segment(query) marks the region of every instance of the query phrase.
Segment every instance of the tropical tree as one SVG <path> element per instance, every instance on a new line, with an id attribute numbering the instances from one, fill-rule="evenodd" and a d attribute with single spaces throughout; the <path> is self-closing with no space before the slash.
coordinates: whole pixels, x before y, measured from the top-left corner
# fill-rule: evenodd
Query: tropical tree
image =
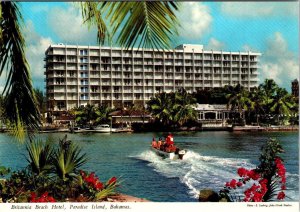
<path id="1" fill-rule="evenodd" d="M 187 93 L 187 91 L 183 89 L 181 89 L 177 91 L 179 92 L 175 92 L 175 96 L 174 113 L 174 121 L 181 125 L 181 126 L 189 120 L 196 120 L 197 116 L 197 112 L 193 109 L 192 105 L 196 103 L 196 100 L 191 94 Z"/>
<path id="2" fill-rule="evenodd" d="M 113 109 L 105 105 L 101 105 L 100 107 L 96 109 L 95 114 L 96 112 L 96 116 L 95 123 L 108 123 L 106 124 L 110 123 L 111 119 L 112 118 L 108 115 L 113 111 Z"/>
<path id="3" fill-rule="evenodd" d="M 87 104 L 89 105 L 84 106 L 80 106 L 80 107 L 74 109 L 71 113 L 75 115 L 75 119 L 76 123 L 80 124 L 81 125 L 87 125 L 92 126 L 95 122 L 99 113 L 97 107 L 93 105 Z"/>
<path id="4" fill-rule="evenodd" d="M 292 111 L 295 104 L 293 96 L 287 92 L 284 88 L 277 88 L 276 90 L 276 94 L 271 104 L 272 105 L 270 109 L 276 116 L 277 117 L 277 121 L 282 123 L 281 120 L 292 115 L 293 113 L 293 111 Z"/>
<path id="5" fill-rule="evenodd" d="M 226 95 L 227 100 L 228 98 L 227 108 L 231 108 L 232 111 L 236 111 L 236 109 L 239 113 L 240 118 L 242 118 L 243 111 L 247 111 L 253 109 L 253 103 L 249 97 L 249 92 L 245 89 L 239 84 L 234 87 L 230 86 L 228 87 L 229 91 L 229 94 Z"/>
<path id="6" fill-rule="evenodd" d="M 24 52 L 25 42 L 21 32 L 22 18 L 17 2 L 5 1 L 1 1 L 0 6 L 0 74 L 1 77 L 4 73 L 7 77 L 3 93 L 5 105 L 6 116 L 11 126 L 14 130 L 15 134 L 18 138 L 24 138 L 25 134 L 25 126 L 30 131 L 38 129 L 40 122 L 40 116 L 38 108 L 36 104 L 36 100 L 31 80 L 29 68 Z"/>
<path id="7" fill-rule="evenodd" d="M 34 92 L 36 97 L 37 102 L 37 106 L 38 106 L 40 112 L 42 113 L 46 112 L 46 98 L 44 92 L 38 88 L 34 88 Z"/>
<path id="8" fill-rule="evenodd" d="M 253 107 L 251 111 L 249 112 L 252 112 L 254 114 L 257 125 L 261 124 L 260 123 L 260 117 L 264 116 L 265 114 L 265 109 L 267 102 L 267 98 L 261 87 L 255 87 L 253 91 L 249 93 L 249 97 L 253 104 Z"/>
<path id="9" fill-rule="evenodd" d="M 270 110 L 272 106 L 271 105 L 274 100 L 276 93 L 279 87 L 273 79 L 265 79 L 265 81 L 261 84 L 259 85 L 259 89 L 261 89 L 265 98 L 265 109 L 267 114 L 270 114 L 271 112 Z"/>
<path id="10" fill-rule="evenodd" d="M 152 115 L 166 126 L 170 124 L 173 120 L 173 109 L 174 105 L 176 107 L 173 100 L 174 98 L 174 93 L 168 93 L 165 92 L 161 93 L 156 93 L 154 97 L 150 97 L 152 98 L 147 102 L 147 108 Z"/>
<path id="11" fill-rule="evenodd" d="M 81 3 L 82 15 L 85 21 L 90 26 L 96 26 L 98 30 L 98 40 L 102 45 L 108 38 L 109 42 L 115 35 L 117 38 L 117 43 L 127 48 L 135 46 L 146 48 L 170 48 L 170 44 L 175 35 L 179 35 L 177 29 L 179 25 L 175 12 L 178 8 L 178 3 L 170 1 L 166 2 L 154 1 L 156 2 L 144 1 L 138 1 L 134 2 L 87 2 Z M 111 28 L 111 30 L 107 27 L 106 20 Z"/>

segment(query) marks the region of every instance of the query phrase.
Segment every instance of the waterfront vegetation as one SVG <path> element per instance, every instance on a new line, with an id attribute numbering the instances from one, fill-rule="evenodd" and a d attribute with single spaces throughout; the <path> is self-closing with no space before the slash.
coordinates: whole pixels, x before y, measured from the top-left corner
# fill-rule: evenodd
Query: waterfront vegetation
<path id="1" fill-rule="evenodd" d="M 240 177 L 238 180 L 234 179 L 226 183 L 224 188 L 219 193 L 220 198 L 224 198 L 227 201 L 234 202 L 238 201 L 251 202 L 266 202 L 271 201 L 275 198 L 278 200 L 282 200 L 285 198 L 286 182 L 286 171 L 282 157 L 279 156 L 283 151 L 282 147 L 276 139 L 270 139 L 262 149 L 261 155 L 259 159 L 260 163 L 255 169 L 249 170 L 242 167 L 238 168 L 237 173 Z"/>
<path id="2" fill-rule="evenodd" d="M 28 142 L 26 146 L 27 154 L 26 159 L 29 165 L 24 169 L 13 172 L 8 179 L 0 181 L 0 197 L 3 202 L 40 202 L 85 201 L 101 201 L 105 200 L 110 196 L 116 194 L 116 189 L 118 185 L 117 178 L 113 177 L 106 182 L 101 182 L 94 172 L 89 173 L 80 169 L 88 160 L 86 154 L 77 146 L 70 141 L 69 142 L 66 137 L 60 141 L 58 146 L 53 146 L 46 142 L 40 141 L 36 141 Z M 6 169 L 6 172 L 1 172 L 2 176 L 9 173 Z"/>
<path id="3" fill-rule="evenodd" d="M 105 105 L 97 106 L 88 104 L 88 105 L 72 109 L 72 110 L 68 112 L 75 117 L 75 121 L 77 125 L 83 126 L 87 126 L 91 127 L 100 124 L 109 124 L 111 121 L 111 117 L 109 116 L 110 112 L 114 111 L 113 109 Z"/>
<path id="4" fill-rule="evenodd" d="M 220 104 L 227 105 L 227 109 L 233 114 L 228 121 L 228 124 L 238 125 L 242 126 L 247 125 L 267 126 L 270 125 L 298 125 L 298 99 L 276 84 L 274 80 L 270 79 L 266 79 L 262 84 L 250 91 L 239 85 L 233 86 L 225 86 L 222 88 L 213 88 L 209 90 L 199 90 L 191 94 L 182 88 L 175 92 L 168 93 L 164 92 L 157 93 L 146 103 L 146 108 L 142 108 L 134 105 L 127 107 L 111 108 L 105 105 L 99 106 L 88 105 L 84 107 L 78 107 L 68 112 L 74 116 L 76 124 L 86 126 L 94 126 L 98 124 L 110 124 L 111 120 L 110 113 L 116 110 L 125 111 L 129 114 L 134 111 L 141 115 L 148 113 L 152 116 L 151 123 L 143 124 L 145 127 L 139 126 L 142 124 L 133 124 L 134 129 L 145 130 L 145 128 L 152 130 L 160 129 L 161 130 L 177 130 L 183 127 L 196 127 L 201 125 L 197 120 L 197 114 L 194 109 L 196 103 L 203 104 Z"/>

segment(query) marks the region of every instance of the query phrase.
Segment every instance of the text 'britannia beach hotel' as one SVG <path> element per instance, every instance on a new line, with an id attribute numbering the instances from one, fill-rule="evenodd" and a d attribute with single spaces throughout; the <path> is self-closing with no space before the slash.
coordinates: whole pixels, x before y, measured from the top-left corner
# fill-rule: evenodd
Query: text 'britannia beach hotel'
<path id="1" fill-rule="evenodd" d="M 52 108 L 55 111 L 62 111 L 83 105 L 90 104 L 105 104 L 116 107 L 125 106 L 132 104 L 143 104 L 158 92 L 171 92 L 183 88 L 191 93 L 199 90 L 240 84 L 249 90 L 258 85 L 258 57 L 262 54 L 249 52 L 236 52 L 212 51 L 203 50 L 203 45 L 193 45 L 187 44 L 181 45 L 172 50 L 133 49 L 127 50 L 121 48 L 117 48 L 90 46 L 60 45 L 50 45 L 45 53 L 46 55 L 46 90 L 48 105 L 48 109 Z"/>

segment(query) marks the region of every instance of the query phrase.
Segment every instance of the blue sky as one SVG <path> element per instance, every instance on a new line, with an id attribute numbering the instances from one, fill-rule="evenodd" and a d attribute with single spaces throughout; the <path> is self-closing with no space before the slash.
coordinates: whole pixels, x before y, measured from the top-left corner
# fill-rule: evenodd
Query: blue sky
<path id="1" fill-rule="evenodd" d="M 261 58 L 260 80 L 262 81 L 266 78 L 272 78 L 281 86 L 290 91 L 290 81 L 298 77 L 299 73 L 299 14 L 298 10 L 299 6 L 299 2 L 243 2 L 182 2 L 180 9 L 177 15 L 181 25 L 180 34 L 173 43 L 174 47 L 182 43 L 203 44 L 205 49 L 211 49 L 229 51 L 245 51 L 260 52 L 263 54 Z M 27 44 L 26 53 L 31 69 L 34 86 L 44 89 L 44 63 L 43 59 L 45 49 L 51 44 L 55 44 L 59 43 L 93 45 L 97 44 L 96 39 L 96 29 L 92 29 L 88 30 L 87 26 L 82 24 L 82 20 L 79 7 L 72 3 L 60 2 L 21 2 L 21 9 L 24 19 L 24 26 L 23 31 Z"/>

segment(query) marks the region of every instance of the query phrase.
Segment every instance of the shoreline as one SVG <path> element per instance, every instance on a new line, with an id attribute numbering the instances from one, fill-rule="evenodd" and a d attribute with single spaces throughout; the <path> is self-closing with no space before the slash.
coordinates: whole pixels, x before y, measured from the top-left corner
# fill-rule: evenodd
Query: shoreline
<path id="1" fill-rule="evenodd" d="M 245 125 L 247 126 L 243 126 L 223 127 L 208 127 L 194 128 L 196 127 L 189 128 L 185 128 L 173 130 L 167 130 L 166 132 L 172 131 L 173 132 L 191 132 L 212 131 L 227 131 L 231 132 L 242 131 L 249 132 L 253 131 L 257 132 L 261 131 L 266 132 L 276 132 L 295 131 L 299 131 L 299 126 L 271 126 L 265 127 L 261 126 L 257 126 Z M 62 132 L 71 133 L 68 129 L 62 128 L 64 129 L 44 130 L 39 131 L 39 133 L 55 133 Z M 138 130 L 140 131 L 128 130 L 122 130 L 124 131 L 112 132 L 113 133 L 136 133 L 149 132 L 151 131 Z M 86 130 L 79 133 L 98 133 L 100 132 L 95 132 L 92 130 Z M 151 132 L 157 132 L 152 130 Z"/>

